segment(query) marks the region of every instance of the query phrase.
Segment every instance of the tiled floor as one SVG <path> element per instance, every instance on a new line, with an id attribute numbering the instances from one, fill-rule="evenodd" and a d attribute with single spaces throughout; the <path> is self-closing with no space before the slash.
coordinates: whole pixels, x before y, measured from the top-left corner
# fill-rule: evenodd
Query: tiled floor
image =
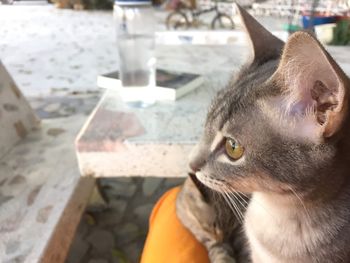
<path id="1" fill-rule="evenodd" d="M 99 186 L 102 191 L 104 198 L 108 201 L 107 205 L 100 204 L 91 204 L 85 213 L 78 230 L 66 263 L 72 263 L 99 262 L 103 263 L 112 262 L 124 263 L 128 262 L 133 263 L 139 262 L 139 258 L 147 232 L 149 215 L 155 203 L 165 190 L 180 184 L 184 179 L 140 178 L 120 178 L 118 179 L 104 179 L 99 182 Z"/>

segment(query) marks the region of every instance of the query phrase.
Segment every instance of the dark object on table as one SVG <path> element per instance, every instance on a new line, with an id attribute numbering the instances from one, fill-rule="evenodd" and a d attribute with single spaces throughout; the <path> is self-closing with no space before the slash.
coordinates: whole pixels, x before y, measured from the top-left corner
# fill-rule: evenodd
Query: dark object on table
<path id="1" fill-rule="evenodd" d="M 203 83 L 203 78 L 201 75 L 195 74 L 176 71 L 170 71 L 161 69 L 157 69 L 156 76 L 156 84 L 157 88 L 155 92 L 158 100 L 175 100 L 179 98 L 192 91 L 198 87 Z M 119 72 L 115 71 L 107 74 L 99 75 L 97 79 L 97 86 L 102 88 L 113 89 L 117 89 L 121 87 L 121 82 L 119 78 Z"/>

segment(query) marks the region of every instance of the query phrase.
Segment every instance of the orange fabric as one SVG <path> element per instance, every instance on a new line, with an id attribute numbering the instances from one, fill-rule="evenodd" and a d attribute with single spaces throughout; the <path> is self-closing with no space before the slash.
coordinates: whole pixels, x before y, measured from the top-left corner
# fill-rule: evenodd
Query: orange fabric
<path id="1" fill-rule="evenodd" d="M 149 232 L 146 241 L 141 260 L 141 263 L 209 263 L 207 251 L 203 245 L 198 242 L 195 238 L 182 224 L 177 217 L 175 206 L 176 197 L 181 187 L 177 187 L 168 191 L 162 196 L 153 209 L 150 219 L 150 223 Z"/>

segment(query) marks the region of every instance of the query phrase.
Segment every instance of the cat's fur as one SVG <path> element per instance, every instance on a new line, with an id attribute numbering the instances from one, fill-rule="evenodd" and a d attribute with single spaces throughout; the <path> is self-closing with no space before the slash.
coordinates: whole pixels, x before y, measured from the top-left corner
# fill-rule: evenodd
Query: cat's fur
<path id="1" fill-rule="evenodd" d="M 318 41 L 308 32 L 298 32 L 292 35 L 285 44 L 267 31 L 247 13 L 239 7 L 240 14 L 252 44 L 253 56 L 236 77 L 215 98 L 208 112 L 204 133 L 193 154 L 190 165 L 194 173 L 185 183 L 177 199 L 177 213 L 183 224 L 193 232 L 197 239 L 207 247 L 212 262 L 292 263 L 331 262 L 350 262 L 350 174 L 349 170 L 350 160 L 349 79 Z M 252 195 L 241 225 L 220 193 L 236 191 Z M 225 138 L 233 138 L 245 148 L 243 157 L 235 162 L 226 155 L 224 144 Z M 235 204 L 239 210 L 246 204 L 242 196 L 236 198 Z"/>

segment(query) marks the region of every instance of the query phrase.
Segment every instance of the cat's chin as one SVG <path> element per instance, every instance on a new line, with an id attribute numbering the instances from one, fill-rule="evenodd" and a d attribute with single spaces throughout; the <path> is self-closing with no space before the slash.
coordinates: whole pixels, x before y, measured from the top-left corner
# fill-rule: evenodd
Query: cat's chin
<path id="1" fill-rule="evenodd" d="M 199 171 L 195 173 L 195 175 L 199 181 L 205 185 L 206 186 L 213 190 L 221 193 L 225 191 L 225 186 L 223 183 L 223 182 L 217 180 L 206 175 L 202 172 Z"/>

